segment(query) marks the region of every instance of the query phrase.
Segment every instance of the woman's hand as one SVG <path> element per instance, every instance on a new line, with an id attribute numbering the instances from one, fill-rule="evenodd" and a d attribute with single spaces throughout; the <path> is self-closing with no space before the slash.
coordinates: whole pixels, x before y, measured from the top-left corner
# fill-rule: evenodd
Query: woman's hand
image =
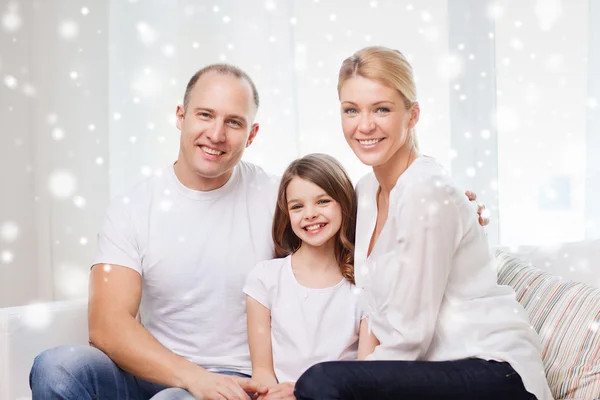
<path id="1" fill-rule="evenodd" d="M 489 218 L 490 214 L 488 210 L 486 208 L 484 204 L 478 204 L 478 211 L 477 211 L 479 219 L 479 222 L 481 226 L 485 226 L 489 224 Z M 472 201 L 476 201 L 477 197 L 475 193 L 470 191 L 466 191 L 465 194 L 471 202 Z"/>

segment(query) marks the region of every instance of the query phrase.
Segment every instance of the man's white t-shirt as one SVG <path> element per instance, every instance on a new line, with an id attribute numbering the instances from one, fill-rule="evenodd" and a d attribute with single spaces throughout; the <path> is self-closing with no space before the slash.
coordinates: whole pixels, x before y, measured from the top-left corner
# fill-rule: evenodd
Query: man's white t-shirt
<path id="1" fill-rule="evenodd" d="M 250 274 L 244 287 L 244 292 L 270 310 L 271 314 L 271 335 L 274 370 L 279 382 L 294 382 L 310 367 L 320 362 L 342 360 L 356 360 L 357 356 L 359 326 L 363 314 L 359 302 L 359 296 L 354 286 L 344 278 L 335 286 L 319 289 L 304 287 L 298 283 L 292 269 L 291 256 L 284 258 L 270 260 L 259 263 Z"/>
<path id="2" fill-rule="evenodd" d="M 271 227 L 276 201 L 279 179 L 268 175 L 260 167 L 241 161 L 234 169 L 232 176 L 224 186 L 213 191 L 203 192 L 188 189 L 177 178 L 171 165 L 161 175 L 146 179 L 125 196 L 114 199 L 108 210 L 98 241 L 98 251 L 93 264 L 113 264 L 131 268 L 142 276 L 142 294 L 140 314 L 142 324 L 160 343 L 173 352 L 207 369 L 235 371 L 250 374 L 251 368 L 247 338 L 245 306 L 245 296 L 242 289 L 248 273 L 260 261 L 271 258 L 273 254 Z"/>

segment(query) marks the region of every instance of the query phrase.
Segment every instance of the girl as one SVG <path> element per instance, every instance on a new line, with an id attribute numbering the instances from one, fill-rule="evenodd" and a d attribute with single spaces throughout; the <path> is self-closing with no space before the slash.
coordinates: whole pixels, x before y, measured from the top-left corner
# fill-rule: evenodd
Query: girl
<path id="1" fill-rule="evenodd" d="M 332 157 L 322 154 L 311 154 L 292 162 L 283 175 L 279 189 L 272 231 L 275 248 L 275 259 L 259 263 L 249 275 L 244 290 L 247 295 L 247 316 L 249 345 L 252 362 L 252 378 L 258 382 L 270 387 L 268 394 L 259 399 L 293 398 L 294 383 L 303 372 L 316 363 L 333 360 L 355 360 L 359 352 L 358 339 L 362 313 L 354 285 L 353 257 L 356 214 L 356 195 L 351 181 L 341 165 Z"/>
<path id="2" fill-rule="evenodd" d="M 382 47 L 370 47 L 359 51 L 344 61 L 339 74 L 338 90 L 342 111 L 342 126 L 346 140 L 359 160 L 374 169 L 357 184 L 358 203 L 355 266 L 357 282 L 373 334 L 360 338 L 370 361 L 324 363 L 312 367 L 297 382 L 295 392 L 298 400 L 326 399 L 480 399 L 547 400 L 552 398 L 545 377 L 539 340 L 511 288 L 497 286 L 495 264 L 488 247 L 487 239 L 468 203 L 440 165 L 433 159 L 419 155 L 414 130 L 420 113 L 411 66 L 400 52 Z"/>

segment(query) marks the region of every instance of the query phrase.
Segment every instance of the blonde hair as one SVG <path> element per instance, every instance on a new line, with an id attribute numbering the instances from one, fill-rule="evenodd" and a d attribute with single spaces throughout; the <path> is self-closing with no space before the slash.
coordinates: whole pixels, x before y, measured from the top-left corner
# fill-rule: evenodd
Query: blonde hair
<path id="1" fill-rule="evenodd" d="M 373 46 L 363 48 L 344 60 L 340 69 L 339 73 L 337 89 L 339 94 L 342 87 L 347 80 L 355 76 L 360 76 L 364 78 L 377 81 L 386 86 L 396 89 L 403 99 L 406 110 L 410 110 L 417 102 L 416 86 L 411 65 L 400 51 L 380 46 Z M 419 148 L 413 127 L 410 132 L 411 136 L 411 142 L 415 148 Z"/>

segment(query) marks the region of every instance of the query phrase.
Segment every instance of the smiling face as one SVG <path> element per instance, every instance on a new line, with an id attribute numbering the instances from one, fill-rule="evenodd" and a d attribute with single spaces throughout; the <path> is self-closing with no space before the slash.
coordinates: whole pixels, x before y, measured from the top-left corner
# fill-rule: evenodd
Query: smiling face
<path id="1" fill-rule="evenodd" d="M 296 176 L 289 183 L 286 190 L 287 205 L 289 214 L 291 228 L 297 237 L 303 242 L 302 245 L 307 245 L 315 247 L 323 246 L 334 242 L 336 233 L 340 230 L 342 219 L 342 213 L 340 205 L 320 187 L 308 180 L 303 179 Z"/>
<path id="2" fill-rule="evenodd" d="M 258 125 L 252 122 L 257 111 L 252 96 L 252 90 L 248 82 L 233 75 L 210 71 L 201 76 L 189 94 L 188 102 L 186 108 L 180 105 L 177 109 L 177 128 L 181 131 L 179 159 L 175 167 L 178 178 L 184 185 L 197 190 L 209 190 L 217 188 L 225 184 L 231 175 L 234 167 L 240 160 L 246 147 L 250 146 L 258 131 Z"/>
<path id="3" fill-rule="evenodd" d="M 346 140 L 357 157 L 365 164 L 372 167 L 376 167 L 384 165 L 398 155 L 403 146 L 410 143 L 411 131 L 419 120 L 419 108 L 416 102 L 408 111 L 403 96 L 395 89 L 384 85 L 378 81 L 365 78 L 359 75 L 355 75 L 344 82 L 339 93 L 341 105 L 342 127 Z"/>

